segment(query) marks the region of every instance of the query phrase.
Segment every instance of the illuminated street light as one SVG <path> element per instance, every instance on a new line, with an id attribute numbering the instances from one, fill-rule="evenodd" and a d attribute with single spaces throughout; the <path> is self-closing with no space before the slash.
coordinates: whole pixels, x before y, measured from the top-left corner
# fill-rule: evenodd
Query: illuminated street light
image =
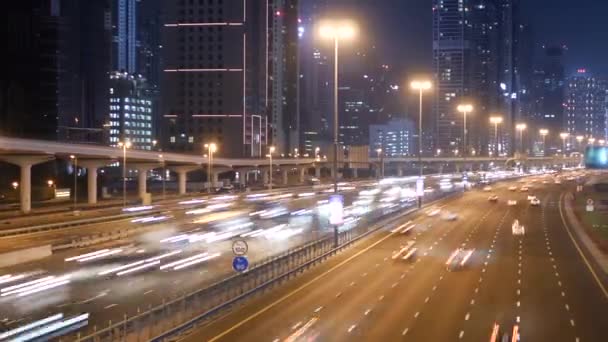
<path id="1" fill-rule="evenodd" d="M 516 130 L 518 131 L 520 143 L 520 153 L 523 153 L 524 148 L 523 147 L 523 131 L 527 129 L 527 125 L 524 123 L 519 123 L 517 124 L 516 125 Z"/>
<path id="2" fill-rule="evenodd" d="M 334 130 L 334 151 L 333 170 L 334 192 L 338 192 L 338 139 L 338 76 L 339 54 L 339 42 L 342 40 L 353 40 L 356 34 L 356 29 L 354 23 L 347 21 L 326 21 L 321 23 L 319 30 L 319 36 L 324 39 L 329 40 L 333 40 L 334 46 L 334 90 L 334 116 L 333 120 Z"/>
<path id="3" fill-rule="evenodd" d="M 213 152 L 214 154 L 217 150 L 217 145 L 214 143 L 210 143 L 204 145 L 208 152 L 207 154 L 208 158 L 207 180 L 208 184 L 208 192 L 211 193 L 212 185 L 211 172 L 212 172 Z"/>
<path id="4" fill-rule="evenodd" d="M 74 209 L 76 208 L 77 204 L 77 172 L 78 174 L 77 168 L 78 170 L 77 161 L 77 157 L 74 155 L 70 155 L 70 159 L 73 160 L 73 164 L 74 180 Z"/>
<path id="5" fill-rule="evenodd" d="M 490 122 L 495 125 L 494 126 L 494 138 L 495 142 L 494 151 L 495 151 L 497 156 L 501 155 L 500 154 L 501 146 L 499 143 L 497 133 L 498 135 L 498 124 L 502 123 L 503 122 L 503 118 L 499 116 L 492 116 L 494 117 L 490 117 Z"/>
<path id="6" fill-rule="evenodd" d="M 384 160 L 381 147 L 380 149 L 379 147 L 378 149 L 376 149 L 377 154 L 379 159 L 380 159 L 381 167 L 380 174 L 380 178 L 384 178 Z"/>
<path id="7" fill-rule="evenodd" d="M 467 136 L 467 126 L 466 122 L 467 118 L 467 114 L 471 112 L 473 110 L 473 106 L 470 104 L 461 104 L 457 106 L 457 110 L 462 113 L 464 118 L 463 125 L 463 158 L 466 162 L 467 148 L 466 142 Z M 466 170 L 466 165 L 465 168 Z"/>
<path id="8" fill-rule="evenodd" d="M 275 147 L 274 146 L 270 146 L 269 149 L 269 155 L 268 153 L 269 161 L 269 189 L 272 190 L 272 186 L 273 180 L 272 181 L 273 172 L 273 168 L 272 155 L 275 151 Z"/>
<path id="9" fill-rule="evenodd" d="M 560 138 L 562 139 L 563 145 L 563 155 L 566 156 L 566 140 L 570 135 L 570 134 L 566 132 L 562 132 L 561 134 L 560 132 Z"/>
<path id="10" fill-rule="evenodd" d="M 129 141 L 125 141 L 127 142 L 118 142 L 118 146 L 123 149 L 123 208 L 126 207 L 126 179 L 127 181 L 126 172 L 126 150 L 131 147 L 131 142 Z"/>
<path id="11" fill-rule="evenodd" d="M 588 144 L 591 145 L 593 145 L 595 142 L 595 138 L 591 137 L 588 139 Z"/>
<path id="12" fill-rule="evenodd" d="M 425 80 L 415 80 L 410 83 L 413 90 L 418 90 L 419 94 L 419 118 L 418 125 L 419 123 L 418 132 L 418 152 L 419 174 L 419 178 L 422 182 L 423 171 L 422 160 L 421 156 L 422 152 L 422 105 L 423 91 L 431 89 L 432 85 L 431 81 Z M 418 208 L 420 208 L 422 204 L 422 197 L 420 193 L 418 196 Z M 384 172 L 384 165 L 383 167 L 383 174 Z"/>
<path id="13" fill-rule="evenodd" d="M 542 128 L 543 129 L 539 129 L 539 134 L 541 135 L 543 144 L 543 156 L 546 156 L 546 136 L 548 135 L 549 131 L 550 130 L 546 129 Z"/>

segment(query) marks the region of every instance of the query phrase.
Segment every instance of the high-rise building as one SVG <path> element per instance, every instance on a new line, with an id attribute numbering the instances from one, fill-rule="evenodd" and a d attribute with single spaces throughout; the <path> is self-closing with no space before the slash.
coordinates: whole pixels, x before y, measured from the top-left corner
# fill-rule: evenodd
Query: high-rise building
<path id="1" fill-rule="evenodd" d="M 272 57 L 268 60 L 270 81 L 269 98 L 271 140 L 278 153 L 286 154 L 292 152 L 299 147 L 300 142 L 299 133 L 300 122 L 299 118 L 298 45 L 299 35 L 298 0 L 270 0 L 269 9 L 273 14 L 269 26 L 269 52 Z"/>
<path id="2" fill-rule="evenodd" d="M 594 76 L 585 69 L 580 68 L 574 75 L 567 78 L 565 84 L 565 96 L 564 123 L 565 131 L 570 134 L 570 143 L 568 147 L 577 149 L 575 138 L 578 136 L 584 136 L 585 140 L 589 138 L 602 139 L 606 139 L 606 115 L 607 105 L 606 100 L 608 88 L 608 84 L 605 79 L 599 78 Z"/>
<path id="3" fill-rule="evenodd" d="M 387 157 L 398 157 L 413 156 L 417 155 L 415 147 L 414 138 L 415 131 L 414 124 L 411 120 L 403 119 L 393 119 L 384 124 L 378 124 L 370 125 L 369 132 L 369 136 L 370 156 L 376 157 L 378 149 L 381 149 L 383 155 Z"/>
<path id="4" fill-rule="evenodd" d="M 162 144 L 166 150 L 201 152 L 205 143 L 214 142 L 219 145 L 218 154 L 226 156 L 264 156 L 267 152 L 265 147 L 273 143 L 274 135 L 289 148 L 290 136 L 297 127 L 297 56 L 293 42 L 297 43 L 297 3 L 293 1 L 250 2 L 231 0 L 227 1 L 201 2 L 179 1 L 163 2 L 163 12 L 166 18 L 163 29 L 162 57 L 163 61 L 162 94 L 163 137 Z M 279 61 L 275 61 L 275 54 L 282 56 Z M 286 17 L 276 20 L 276 16 Z"/>
<path id="5" fill-rule="evenodd" d="M 433 6 L 433 52 L 435 79 L 435 149 L 446 152 L 458 150 L 462 152 L 463 145 L 464 117 L 457 110 L 458 103 L 471 103 L 474 109 L 467 121 L 467 154 L 485 154 L 494 149 L 489 120 L 490 116 L 500 114 L 503 118 L 504 128 L 499 139 L 503 152 L 511 153 L 511 137 L 512 127 L 519 116 L 518 94 L 520 90 L 519 69 L 519 39 L 522 26 L 520 21 L 518 0 L 435 0 Z"/>
<path id="6" fill-rule="evenodd" d="M 0 18 L 0 37 L 2 41 L 2 57 L 6 61 L 2 63 L 2 76 L 0 80 L 0 133 L 24 138 L 57 139 L 60 113 L 59 109 L 60 95 L 58 90 L 61 69 L 60 40 L 61 32 L 65 24 L 61 14 L 59 1 L 27 0 L 23 1 L 12 1 L 3 3 Z"/>
<path id="7" fill-rule="evenodd" d="M 370 107 L 364 90 L 353 86 L 342 86 L 338 88 L 339 94 L 339 99 L 338 108 L 339 112 L 338 143 L 344 146 L 367 145 Z"/>
<path id="8" fill-rule="evenodd" d="M 132 148 L 146 150 L 152 150 L 154 139 L 153 135 L 152 102 L 146 95 L 145 89 L 146 85 L 145 80 L 141 75 L 135 74 L 129 74 L 125 72 L 116 72 L 110 75 L 108 117 L 107 121 L 108 129 L 108 144 L 115 147 L 120 142 L 124 142 L 128 141 L 132 144 Z"/>
<path id="9" fill-rule="evenodd" d="M 114 0 L 112 11 L 113 46 L 112 65 L 112 69 L 116 71 L 125 71 L 128 73 L 133 73 L 137 72 L 137 31 L 137 9 L 136 0 Z"/>

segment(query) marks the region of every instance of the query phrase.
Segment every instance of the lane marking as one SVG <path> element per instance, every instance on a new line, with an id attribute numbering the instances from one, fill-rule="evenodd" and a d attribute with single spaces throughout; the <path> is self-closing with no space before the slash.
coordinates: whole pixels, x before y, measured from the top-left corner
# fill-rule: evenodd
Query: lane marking
<path id="1" fill-rule="evenodd" d="M 259 316 L 286 300 L 299 293 L 308 287 L 341 267 L 380 244 L 386 240 L 397 234 L 393 233 L 390 233 L 367 247 L 339 263 L 323 273 L 319 275 L 287 294 L 263 308 L 245 318 L 207 341 L 209 342 L 213 342 L 218 340 Z M 379 267 L 379 264 L 375 265 Z"/>
<path id="2" fill-rule="evenodd" d="M 108 309 L 116 306 L 119 304 L 112 304 L 105 306 L 104 309 Z"/>
<path id="3" fill-rule="evenodd" d="M 563 225 L 567 232 L 577 251 L 583 260 L 588 269 L 591 273 L 604 295 L 607 300 L 608 298 L 608 291 L 603 285 L 595 271 L 590 264 L 586 257 L 583 253 L 579 245 L 574 238 L 568 225 L 564 217 L 562 209 L 562 200 L 565 195 L 562 193 L 559 200 L 559 210 Z"/>
<path id="4" fill-rule="evenodd" d="M 462 339 L 464 335 L 464 331 L 462 329 L 459 334 L 459 339 Z"/>
<path id="5" fill-rule="evenodd" d="M 402 333 L 403 336 L 406 335 L 409 330 L 409 328 L 405 328 Z"/>

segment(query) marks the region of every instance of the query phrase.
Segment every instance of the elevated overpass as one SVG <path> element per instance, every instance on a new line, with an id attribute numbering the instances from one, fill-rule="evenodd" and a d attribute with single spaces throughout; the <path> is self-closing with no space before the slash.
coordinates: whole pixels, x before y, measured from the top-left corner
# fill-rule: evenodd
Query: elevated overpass
<path id="1" fill-rule="evenodd" d="M 93 204 L 97 202 L 97 178 L 99 169 L 116 162 L 123 162 L 123 149 L 97 145 L 75 144 L 62 142 L 4 137 L 0 137 L 0 160 L 20 167 L 20 197 L 21 211 L 28 213 L 31 209 L 31 169 L 33 165 L 47 162 L 56 159 L 70 160 L 71 155 L 75 156 L 79 167 L 87 169 L 87 183 L 88 203 Z M 179 194 L 186 194 L 187 173 L 201 168 L 208 162 L 207 158 L 201 155 L 127 149 L 127 166 L 138 171 L 138 186 L 140 197 L 147 193 L 146 180 L 148 171 L 158 168 L 167 168 L 177 173 Z M 528 164 L 545 165 L 565 164 L 572 165 L 580 163 L 580 158 L 568 157 L 520 157 L 516 158 L 498 157 L 471 157 L 466 159 L 455 157 L 426 157 L 421 160 L 426 164 L 455 164 L 457 168 L 463 167 L 467 169 L 484 169 L 484 164 L 495 163 L 502 165 L 517 161 Z M 264 183 L 268 183 L 270 167 L 268 158 L 229 158 L 213 157 L 212 181 L 217 181 L 221 172 L 237 171 L 247 174 L 252 171 L 262 172 Z M 287 184 L 288 173 L 296 170 L 299 174 L 299 179 L 302 183 L 310 168 L 314 168 L 316 176 L 320 178 L 321 168 L 331 168 L 331 160 L 315 158 L 272 158 L 272 173 L 280 169 L 282 183 Z M 352 169 L 354 177 L 357 177 L 357 169 L 365 169 L 376 168 L 383 163 L 397 170 L 397 175 L 403 175 L 404 168 L 417 164 L 418 158 L 411 157 L 369 158 L 365 154 L 356 159 L 339 159 L 340 168 Z M 332 174 L 336 171 L 331 169 Z"/>

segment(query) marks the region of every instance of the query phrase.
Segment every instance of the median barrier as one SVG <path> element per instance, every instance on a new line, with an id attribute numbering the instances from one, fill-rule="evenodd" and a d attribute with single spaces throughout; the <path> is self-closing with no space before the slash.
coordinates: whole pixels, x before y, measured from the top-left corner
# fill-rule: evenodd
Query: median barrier
<path id="1" fill-rule="evenodd" d="M 44 258 L 52 255 L 52 245 L 44 245 L 30 248 L 11 251 L 0 254 L 0 268 L 4 267 L 11 266 Z"/>

